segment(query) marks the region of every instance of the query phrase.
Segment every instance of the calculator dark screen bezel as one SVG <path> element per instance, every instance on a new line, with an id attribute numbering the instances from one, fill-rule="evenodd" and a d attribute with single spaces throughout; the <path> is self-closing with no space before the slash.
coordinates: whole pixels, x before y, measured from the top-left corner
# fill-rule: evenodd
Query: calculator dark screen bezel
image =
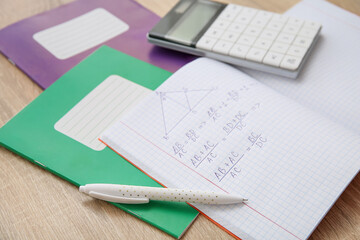
<path id="1" fill-rule="evenodd" d="M 176 43 L 182 45 L 193 47 L 195 47 L 196 43 L 213 22 L 227 5 L 225 4 L 203 0 L 195 0 L 197 1 L 189 0 L 182 0 L 177 3 L 166 15 L 165 17 L 161 19 L 155 27 L 148 33 L 148 37 Z M 176 41 L 172 39 L 167 39 L 167 35 L 182 18 L 195 4 L 204 4 L 211 5 L 217 8 L 216 13 L 209 19 L 207 23 L 192 39 L 190 44 L 186 44 L 182 42 Z M 179 10 L 180 8 L 184 8 L 186 9 Z"/>

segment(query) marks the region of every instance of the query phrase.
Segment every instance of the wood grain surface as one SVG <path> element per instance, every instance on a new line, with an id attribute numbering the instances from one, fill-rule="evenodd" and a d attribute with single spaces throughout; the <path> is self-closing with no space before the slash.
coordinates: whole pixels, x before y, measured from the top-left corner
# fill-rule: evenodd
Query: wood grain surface
<path id="1" fill-rule="evenodd" d="M 5 149 L 0 146 L 0 239 L 172 239 L 172 237 L 111 205 L 105 202 L 93 199 L 79 192 L 76 187 Z M 340 239 L 345 240 L 360 239 L 360 176 L 358 175 L 351 183 L 313 233 L 310 239 Z M 0 55 L 0 127 L 2 126 L 43 91 L 23 73 L 9 62 L 4 56 Z M 0 0 L 0 29 L 18 21 L 69 2 L 72 0 Z M 232 237 L 202 216 L 199 216 L 182 239 L 232 239 Z M 232 2 L 248 6 L 281 13 L 296 4 L 299 0 L 243 0 Z M 178 1 L 175 0 L 141 0 L 140 3 L 160 16 L 164 16 L 169 9 Z M 360 16 L 360 0 L 330 0 L 335 4 Z"/>

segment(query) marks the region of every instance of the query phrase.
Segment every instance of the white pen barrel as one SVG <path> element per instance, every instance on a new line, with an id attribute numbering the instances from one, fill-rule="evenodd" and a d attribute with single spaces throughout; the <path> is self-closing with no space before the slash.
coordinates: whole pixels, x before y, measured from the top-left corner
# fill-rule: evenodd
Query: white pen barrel
<path id="1" fill-rule="evenodd" d="M 207 192 L 182 189 L 165 188 L 145 187 L 141 187 L 131 186 L 125 185 L 121 190 L 122 196 L 129 197 L 146 197 L 152 200 L 168 201 L 183 202 L 195 203 L 212 204 L 225 204 L 238 203 L 243 201 L 242 197 L 235 195 L 220 193 Z"/>
<path id="2" fill-rule="evenodd" d="M 185 201 L 191 203 L 212 204 L 228 204 L 244 202 L 242 197 L 235 195 L 223 193 L 210 192 L 181 189 L 164 188 L 159 191 L 161 198 L 154 198 L 150 197 L 150 199 L 155 200 L 177 201 L 181 202 Z M 162 198 L 166 197 L 166 199 Z"/>
<path id="3" fill-rule="evenodd" d="M 235 195 L 231 194 L 210 192 L 189 190 L 183 189 L 166 188 L 148 187 L 144 187 L 127 185 L 105 184 L 87 184 L 83 188 L 79 189 L 83 192 L 88 193 L 92 191 L 115 196 L 127 198 L 147 198 L 151 200 L 167 201 L 182 202 L 197 203 L 206 204 L 226 204 L 239 203 L 245 201 L 242 197 Z"/>

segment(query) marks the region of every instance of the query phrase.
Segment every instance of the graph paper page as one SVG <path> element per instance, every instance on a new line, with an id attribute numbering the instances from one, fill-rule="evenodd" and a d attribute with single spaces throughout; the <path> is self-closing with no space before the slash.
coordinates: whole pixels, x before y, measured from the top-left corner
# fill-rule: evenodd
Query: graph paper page
<path id="1" fill-rule="evenodd" d="M 304 69 L 296 80 L 281 77 L 262 73 L 258 71 L 245 71 L 256 79 L 281 93 L 286 96 L 315 111 L 321 113 L 325 116 L 359 134 L 360 134 L 360 85 L 359 81 L 360 71 L 360 17 L 346 11 L 326 1 L 316 0 L 304 0 L 293 7 L 285 14 L 321 23 L 323 27 L 320 33 L 320 38 L 315 47 Z"/>
<path id="2" fill-rule="evenodd" d="M 144 171 L 168 187 L 194 189 L 238 194 L 249 199 L 249 203 L 243 204 L 216 206 L 212 205 L 195 205 L 200 210 L 234 234 L 244 239 L 303 239 L 307 238 L 358 171 L 360 164 L 358 151 L 360 144 L 358 136 L 313 112 L 280 95 L 232 67 L 206 58 L 201 58 L 183 67 L 152 93 L 131 112 L 104 133 L 101 139 L 113 149 Z"/>

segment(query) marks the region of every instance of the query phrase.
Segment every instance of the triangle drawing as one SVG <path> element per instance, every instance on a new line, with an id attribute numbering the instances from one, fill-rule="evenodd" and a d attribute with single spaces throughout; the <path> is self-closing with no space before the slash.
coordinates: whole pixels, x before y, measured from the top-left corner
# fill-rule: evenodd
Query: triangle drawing
<path id="1" fill-rule="evenodd" d="M 215 89 L 208 89 L 192 90 L 185 89 L 177 91 L 156 92 L 160 99 L 162 114 L 163 118 L 165 138 L 169 135 L 171 131 L 177 127 L 187 115 L 191 113 L 202 100 L 211 93 Z"/>

